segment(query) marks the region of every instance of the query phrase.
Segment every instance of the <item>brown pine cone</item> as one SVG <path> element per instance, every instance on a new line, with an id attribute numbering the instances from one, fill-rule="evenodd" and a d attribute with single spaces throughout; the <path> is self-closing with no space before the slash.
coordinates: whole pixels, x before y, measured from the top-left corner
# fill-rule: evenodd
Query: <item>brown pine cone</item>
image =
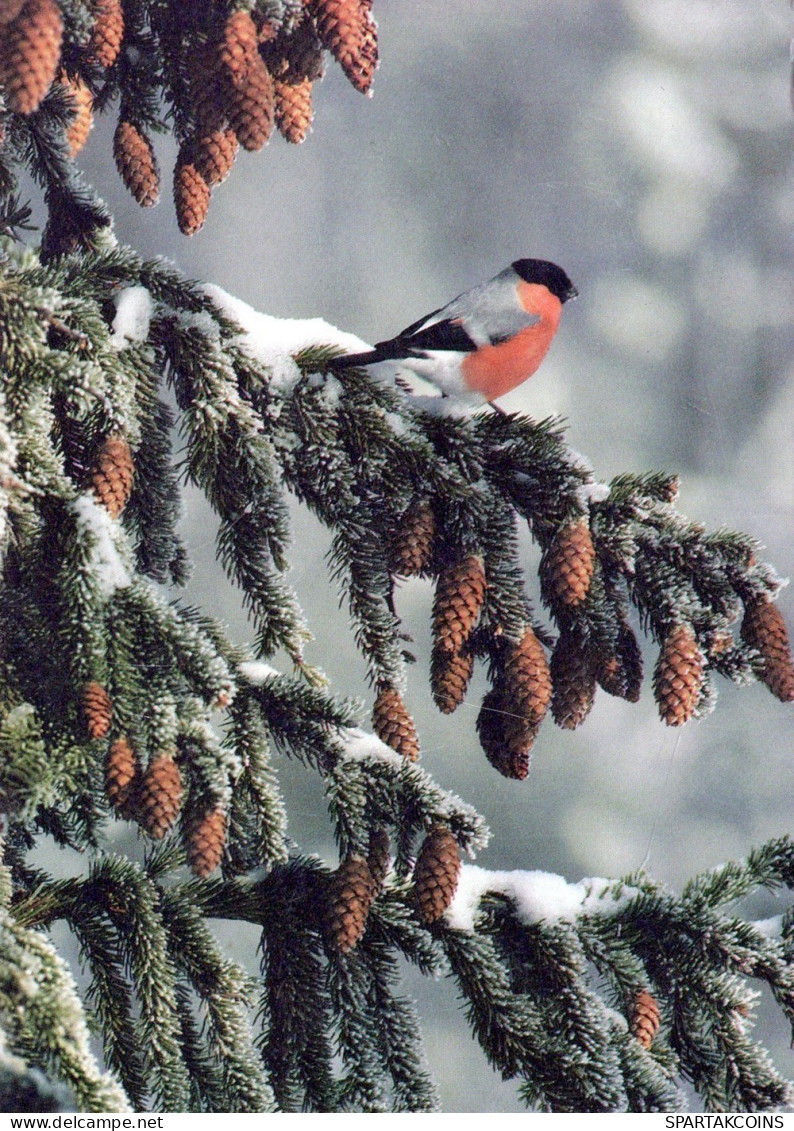
<path id="1" fill-rule="evenodd" d="M 555 722 L 563 729 L 575 729 L 585 720 L 593 705 L 596 687 L 596 682 L 593 661 L 589 651 L 563 633 L 559 638 L 551 656 L 549 667 L 552 685 L 551 712 Z"/>
<path id="2" fill-rule="evenodd" d="M 376 893 L 380 893 L 391 866 L 390 838 L 386 829 L 382 827 L 377 827 L 370 831 L 367 860 L 375 889 Z"/>
<path id="3" fill-rule="evenodd" d="M 608 694 L 622 698 L 630 702 L 637 702 L 640 697 L 643 674 L 643 663 L 642 654 L 634 634 L 628 624 L 621 624 L 615 644 L 613 652 L 605 655 L 599 654 L 596 658 L 596 677 L 599 684 Z"/>
<path id="4" fill-rule="evenodd" d="M 206 877 L 218 867 L 222 858 L 227 836 L 227 814 L 223 807 L 218 805 L 193 817 L 188 823 L 188 827 L 185 835 L 187 859 L 192 872 L 200 878 Z"/>
<path id="5" fill-rule="evenodd" d="M 27 116 L 36 110 L 54 81 L 60 60 L 63 31 L 63 23 L 60 10 L 55 0 L 27 0 L 16 17 L 5 27 L 0 46 L 0 84 L 4 89 L 4 97 L 8 109 Z"/>
<path id="6" fill-rule="evenodd" d="M 248 68 L 245 85 L 232 91 L 225 106 L 229 124 L 243 147 L 248 151 L 259 151 L 267 142 L 272 132 L 275 112 L 274 105 L 275 96 L 273 79 L 258 53 Z"/>
<path id="7" fill-rule="evenodd" d="M 740 632 L 742 638 L 746 644 L 758 651 L 763 661 L 760 678 L 778 699 L 784 702 L 794 701 L 794 668 L 786 625 L 778 607 L 775 603 L 761 599 L 747 604 Z"/>
<path id="8" fill-rule="evenodd" d="M 181 775 L 178 767 L 171 756 L 163 754 L 156 757 L 149 765 L 142 779 L 137 799 L 136 815 L 139 824 L 146 833 L 154 839 L 160 840 L 170 831 L 174 824 L 180 809 L 183 791 Z"/>
<path id="9" fill-rule="evenodd" d="M 239 149 L 238 139 L 232 129 L 229 128 L 206 133 L 197 138 L 194 148 L 194 164 L 199 174 L 211 188 L 222 183 L 228 176 L 231 170 Z"/>
<path id="10" fill-rule="evenodd" d="M 660 1026 L 660 1011 L 657 1001 L 648 991 L 642 990 L 637 993 L 632 1003 L 630 1019 L 630 1030 L 632 1034 L 646 1049 L 650 1049 Z"/>
<path id="11" fill-rule="evenodd" d="M 214 42 L 197 43 L 195 50 L 187 62 L 192 112 L 198 136 L 208 134 L 225 129 L 226 123 L 226 104 L 229 86 L 228 77 L 222 72 L 217 55 L 217 46 Z"/>
<path id="12" fill-rule="evenodd" d="M 94 19 L 94 26 L 86 50 L 86 56 L 89 61 L 98 63 L 105 68 L 111 68 L 118 57 L 122 44 L 124 33 L 124 19 L 122 0 L 92 0 L 91 8 Z"/>
<path id="13" fill-rule="evenodd" d="M 105 507 L 113 518 L 118 518 L 124 509 L 131 493 L 134 476 L 134 464 L 129 446 L 122 436 L 115 434 L 106 438 L 99 451 L 94 465 L 90 473 L 93 490 L 97 498 Z"/>
<path id="14" fill-rule="evenodd" d="M 367 860 L 358 853 L 350 853 L 341 862 L 336 872 L 331 876 L 326 893 L 324 913 L 324 933 L 328 949 L 344 955 L 355 947 L 364 933 L 370 908 L 376 893 L 376 886 Z"/>
<path id="15" fill-rule="evenodd" d="M 506 654 L 502 679 L 505 702 L 510 705 L 511 711 L 505 720 L 505 732 L 508 737 L 515 731 L 517 737 L 523 737 L 525 727 L 529 726 L 534 732 L 543 720 L 551 700 L 552 686 L 548 664 L 543 647 L 531 626 L 527 626 L 520 641 L 509 648 Z"/>
<path id="16" fill-rule="evenodd" d="M 112 743 L 106 757 L 104 773 L 105 792 L 109 802 L 122 816 L 129 817 L 134 807 L 135 794 L 139 784 L 140 768 L 136 752 L 127 738 L 122 735 Z"/>
<path id="17" fill-rule="evenodd" d="M 471 554 L 441 572 L 437 582 L 433 608 L 433 626 L 434 648 L 454 653 L 461 653 L 476 623 L 485 600 L 486 580 L 482 556 Z"/>
<path id="18" fill-rule="evenodd" d="M 411 762 L 418 761 L 420 746 L 414 722 L 399 693 L 396 689 L 387 684 L 381 684 L 379 688 L 373 711 L 373 729 L 380 739 Z"/>
<path id="19" fill-rule="evenodd" d="M 474 657 L 466 647 L 462 652 L 451 652 L 436 646 L 433 650 L 431 660 L 430 681 L 434 701 L 441 712 L 447 714 L 453 713 L 464 700 L 474 666 Z"/>
<path id="20" fill-rule="evenodd" d="M 71 99 L 73 110 L 73 117 L 66 134 L 70 158 L 74 159 L 84 146 L 93 124 L 93 98 L 89 89 L 79 76 L 70 77 L 62 70 L 58 77 L 58 82 L 65 88 Z"/>
<path id="21" fill-rule="evenodd" d="M 5 26 L 15 20 L 20 13 L 25 3 L 25 0 L 0 0 L 0 26 Z"/>
<path id="22" fill-rule="evenodd" d="M 689 624 L 682 623 L 673 627 L 663 644 L 654 673 L 654 693 L 661 717 L 667 725 L 680 726 L 691 718 L 696 708 L 703 682 L 704 658 Z"/>
<path id="23" fill-rule="evenodd" d="M 174 172 L 173 193 L 178 225 L 181 232 L 189 237 L 196 234 L 205 223 L 210 201 L 210 187 L 198 171 L 188 151 L 183 150 L 179 155 Z"/>
<path id="24" fill-rule="evenodd" d="M 562 527 L 548 548 L 543 565 L 546 584 L 554 600 L 565 607 L 575 607 L 584 601 L 588 593 L 595 565 L 595 551 L 587 519 L 582 517 Z"/>
<path id="25" fill-rule="evenodd" d="M 289 143 L 299 144 L 304 141 L 310 129 L 313 117 L 312 98 L 312 80 L 304 79 L 296 82 L 274 79 L 274 112 L 275 124 L 282 135 Z"/>
<path id="26" fill-rule="evenodd" d="M 362 93 L 369 93 L 378 63 L 377 28 L 371 13 L 371 0 L 310 0 L 308 7 L 315 20 L 318 34 L 322 43 L 337 60 L 351 83 Z"/>
<path id="27" fill-rule="evenodd" d="M 503 687 L 494 687 L 484 696 L 476 723 L 479 741 L 489 763 L 504 777 L 514 780 L 524 780 L 528 775 L 531 762 L 531 750 L 540 725 L 533 726 L 526 719 L 514 717 L 512 705 L 506 700 Z"/>
<path id="28" fill-rule="evenodd" d="M 418 576 L 426 571 L 431 560 L 436 533 L 436 520 L 430 501 L 423 497 L 417 497 L 411 503 L 398 521 L 397 529 L 392 534 L 390 551 L 391 567 L 395 573 L 404 576 Z"/>
<path id="29" fill-rule="evenodd" d="M 96 681 L 90 681 L 84 685 L 82 692 L 82 708 L 87 731 L 92 740 L 104 738 L 110 731 L 112 720 L 112 701 L 106 689 Z"/>
<path id="30" fill-rule="evenodd" d="M 413 873 L 414 887 L 414 898 L 420 920 L 427 925 L 438 921 L 451 903 L 457 888 L 461 864 L 457 842 L 447 827 L 439 824 L 432 827 L 424 840 L 418 855 Z"/>
<path id="31" fill-rule="evenodd" d="M 159 199 L 160 181 L 158 165 L 151 142 L 147 136 L 141 132 L 130 122 L 119 120 L 114 134 L 113 153 L 117 169 L 126 187 L 141 207 L 152 207 Z"/>
<path id="32" fill-rule="evenodd" d="M 236 87 L 242 87 L 246 84 L 248 73 L 254 58 L 258 53 L 258 32 L 250 12 L 243 9 L 237 9 L 228 16 L 218 47 L 218 62 L 225 70 L 232 85 Z"/>

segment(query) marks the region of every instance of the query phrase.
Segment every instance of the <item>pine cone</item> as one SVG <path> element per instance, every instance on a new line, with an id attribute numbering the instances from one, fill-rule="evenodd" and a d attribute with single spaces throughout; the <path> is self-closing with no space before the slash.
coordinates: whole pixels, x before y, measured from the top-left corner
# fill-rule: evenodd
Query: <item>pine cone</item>
<path id="1" fill-rule="evenodd" d="M 131 493 L 134 476 L 134 464 L 129 446 L 124 438 L 118 434 L 107 437 L 99 451 L 95 464 L 91 471 L 91 483 L 96 497 L 105 507 L 113 518 L 118 518 L 124 509 Z"/>
<path id="2" fill-rule="evenodd" d="M 8 109 L 27 116 L 36 110 L 54 81 L 59 64 L 63 34 L 63 23 L 60 10 L 55 0 L 27 0 L 14 20 L 6 25 L 0 46 L 0 84 L 4 89 L 4 97 Z"/>
<path id="3" fill-rule="evenodd" d="M 747 604 L 740 632 L 745 643 L 759 652 L 763 661 L 760 678 L 781 702 L 794 702 L 794 670 L 786 625 L 777 605 L 762 599 Z"/>
<path id="4" fill-rule="evenodd" d="M 73 107 L 73 117 L 66 134 L 70 158 L 75 158 L 85 145 L 93 123 L 93 98 L 89 89 L 79 76 L 69 77 L 63 70 L 58 77 L 58 81 L 66 90 L 70 96 Z"/>
<path id="5" fill-rule="evenodd" d="M 129 817 L 134 806 L 135 794 L 139 783 L 140 767 L 136 752 L 127 738 L 122 735 L 112 743 L 106 757 L 104 774 L 105 792 L 109 802 L 122 816 Z"/>
<path id="6" fill-rule="evenodd" d="M 518 720 L 512 717 L 513 707 L 505 698 L 503 688 L 498 686 L 491 689 L 483 699 L 476 723 L 479 741 L 489 763 L 504 777 L 514 780 L 524 780 L 529 772 L 531 761 L 531 751 L 538 729 L 523 719 Z"/>
<path id="7" fill-rule="evenodd" d="M 189 154 L 183 150 L 179 155 L 174 172 L 173 193 L 178 225 L 181 232 L 189 237 L 196 234 L 205 223 L 210 201 L 210 188 L 206 181 L 198 171 Z"/>
<path id="8" fill-rule="evenodd" d="M 83 686 L 82 697 L 82 708 L 87 731 L 92 740 L 104 738 L 110 731 L 112 720 L 112 701 L 106 689 L 96 681 L 90 681 Z"/>
<path id="9" fill-rule="evenodd" d="M 431 560 L 436 533 L 436 519 L 430 502 L 427 498 L 417 497 L 411 503 L 401 517 L 391 539 L 391 566 L 395 573 L 404 576 L 419 576 L 426 571 Z"/>
<path id="10" fill-rule="evenodd" d="M 124 19 L 122 0 L 92 0 L 91 8 L 94 19 L 94 25 L 86 50 L 87 59 L 92 62 L 96 62 L 106 69 L 112 67 L 120 52 L 124 34 Z"/>
<path id="11" fill-rule="evenodd" d="M 202 135 L 196 140 L 194 148 L 195 153 L 194 162 L 197 171 L 211 188 L 222 183 L 228 176 L 231 170 L 239 149 L 238 139 L 231 128 L 219 129 Z"/>
<path id="12" fill-rule="evenodd" d="M 0 0 L 0 26 L 6 26 L 16 19 L 25 4 L 25 0 Z"/>
<path id="13" fill-rule="evenodd" d="M 660 1026 L 660 1011 L 657 1001 L 648 991 L 642 990 L 637 993 L 632 1004 L 630 1020 L 630 1030 L 632 1034 L 646 1049 L 650 1049 Z"/>
<path id="14" fill-rule="evenodd" d="M 628 624 L 621 624 L 614 647 L 614 651 L 610 654 L 596 656 L 596 677 L 599 684 L 608 694 L 625 699 L 630 702 L 637 702 L 640 697 L 643 674 L 643 661 L 641 652 L 635 636 Z"/>
<path id="15" fill-rule="evenodd" d="M 380 739 L 411 762 L 418 761 L 420 746 L 414 722 L 397 690 L 386 683 L 379 686 L 373 712 L 373 729 Z"/>
<path id="16" fill-rule="evenodd" d="M 482 558 L 477 555 L 469 555 L 454 565 L 443 570 L 438 579 L 433 608 L 433 631 L 435 648 L 453 653 L 462 653 L 476 623 L 485 600 L 486 578 Z"/>
<path id="17" fill-rule="evenodd" d="M 654 674 L 654 693 L 661 717 L 667 725 L 680 726 L 690 719 L 696 709 L 703 681 L 704 658 L 690 626 L 682 623 L 673 627 L 665 640 L 659 656 Z"/>
<path id="18" fill-rule="evenodd" d="M 245 86 L 250 67 L 258 52 L 258 32 L 250 12 L 243 9 L 236 9 L 227 19 L 218 48 L 218 61 L 225 70 L 232 85 L 240 88 Z"/>
<path id="19" fill-rule="evenodd" d="M 170 755 L 159 755 L 150 763 L 142 780 L 137 800 L 137 819 L 139 824 L 148 835 L 154 839 L 162 839 L 172 828 L 179 812 L 183 791 L 181 775 L 178 767 Z"/>
<path id="20" fill-rule="evenodd" d="M 337 60 L 351 83 L 362 93 L 369 93 L 378 63 L 377 28 L 371 14 L 371 0 L 310 0 L 308 7 L 315 20 L 319 38 Z"/>
<path id="21" fill-rule="evenodd" d="M 509 648 L 505 658 L 503 680 L 505 702 L 510 705 L 511 713 L 505 718 L 505 733 L 509 739 L 514 732 L 519 740 L 523 739 L 527 725 L 535 733 L 543 719 L 551 701 L 552 687 L 550 672 L 543 647 L 531 626 L 527 626 L 519 643 Z"/>
<path id="22" fill-rule="evenodd" d="M 130 122 L 119 120 L 114 134 L 113 151 L 115 162 L 119 173 L 126 187 L 141 207 L 152 207 L 159 198 L 160 183 L 159 169 L 152 145 L 148 137 L 142 133 Z"/>
<path id="23" fill-rule="evenodd" d="M 430 682 L 434 700 L 439 710 L 445 714 L 453 713 L 464 700 L 467 688 L 473 672 L 474 658 L 470 651 L 466 648 L 460 653 L 434 647 L 431 658 Z"/>
<path id="24" fill-rule="evenodd" d="M 324 921 L 325 938 L 329 949 L 344 955 L 356 946 L 364 932 L 370 908 L 376 893 L 376 886 L 367 860 L 359 854 L 351 853 L 346 856 L 330 879 L 326 894 Z"/>
<path id="25" fill-rule="evenodd" d="M 423 841 L 413 872 L 414 888 L 414 897 L 420 920 L 426 924 L 432 924 L 440 918 L 452 902 L 458 883 L 461 864 L 457 842 L 448 828 L 442 825 L 434 825 Z"/>
<path id="26" fill-rule="evenodd" d="M 274 82 L 274 116 L 276 125 L 282 135 L 289 143 L 299 144 L 304 141 L 310 128 L 313 117 L 312 100 L 312 80 L 305 79 L 295 82 L 279 79 Z"/>
<path id="27" fill-rule="evenodd" d="M 568 636 L 561 634 L 552 654 L 549 667 L 552 685 L 551 711 L 555 722 L 564 729 L 575 729 L 584 721 L 593 706 L 596 682 L 592 658 L 587 650 Z"/>
<path id="28" fill-rule="evenodd" d="M 248 69 L 245 85 L 239 89 L 235 88 L 226 105 L 226 111 L 229 123 L 243 148 L 249 151 L 258 151 L 266 144 L 272 132 L 274 121 L 274 82 L 261 57 L 257 54 Z"/>
<path id="29" fill-rule="evenodd" d="M 224 129 L 226 121 L 226 103 L 228 95 L 228 82 L 219 65 L 216 43 L 209 42 L 198 44 L 187 63 L 192 111 L 198 134 L 200 136 Z"/>
<path id="30" fill-rule="evenodd" d="M 387 830 L 382 827 L 377 827 L 370 831 L 367 860 L 375 889 L 376 893 L 380 893 L 391 866 L 390 839 Z"/>
<path id="31" fill-rule="evenodd" d="M 581 518 L 562 527 L 548 548 L 543 566 L 546 584 L 554 601 L 566 607 L 575 607 L 584 601 L 588 593 L 595 565 L 595 551 L 587 519 Z"/>
<path id="32" fill-rule="evenodd" d="M 188 863 L 194 874 L 201 878 L 206 877 L 216 869 L 220 863 L 226 842 L 227 828 L 227 813 L 220 805 L 201 813 L 188 822 L 188 830 L 186 834 L 186 848 Z"/>

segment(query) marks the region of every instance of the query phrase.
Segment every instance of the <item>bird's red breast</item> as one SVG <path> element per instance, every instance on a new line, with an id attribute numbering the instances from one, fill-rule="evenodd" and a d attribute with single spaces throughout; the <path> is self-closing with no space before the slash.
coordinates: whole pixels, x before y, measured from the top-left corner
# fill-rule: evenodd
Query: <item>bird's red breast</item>
<path id="1" fill-rule="evenodd" d="M 561 301 L 542 284 L 527 283 L 522 280 L 517 285 L 518 299 L 529 314 L 538 316 L 539 320 L 504 342 L 479 348 L 461 361 L 461 370 L 467 389 L 482 394 L 489 402 L 506 394 L 529 378 L 538 368 L 548 350 L 559 324 L 562 307 Z"/>

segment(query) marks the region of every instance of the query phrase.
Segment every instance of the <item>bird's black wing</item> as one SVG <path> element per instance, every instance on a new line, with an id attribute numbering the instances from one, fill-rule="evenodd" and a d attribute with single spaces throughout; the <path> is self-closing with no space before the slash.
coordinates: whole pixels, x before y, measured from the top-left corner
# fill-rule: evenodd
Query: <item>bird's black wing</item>
<path id="1" fill-rule="evenodd" d="M 477 348 L 476 344 L 466 332 L 458 320 L 444 319 L 427 326 L 426 322 L 431 315 L 408 327 L 393 339 L 377 343 L 372 351 L 335 358 L 330 364 L 332 368 L 362 367 L 382 361 L 421 356 L 428 350 L 441 350 L 471 352 Z"/>

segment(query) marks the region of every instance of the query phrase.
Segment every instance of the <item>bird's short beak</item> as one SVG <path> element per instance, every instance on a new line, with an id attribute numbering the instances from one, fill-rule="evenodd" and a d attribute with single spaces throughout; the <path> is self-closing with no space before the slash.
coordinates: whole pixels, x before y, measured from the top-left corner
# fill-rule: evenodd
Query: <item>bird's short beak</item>
<path id="1" fill-rule="evenodd" d="M 566 292 L 565 297 L 565 301 L 568 301 L 577 297 L 578 297 L 579 293 L 576 287 L 572 283 Z"/>

